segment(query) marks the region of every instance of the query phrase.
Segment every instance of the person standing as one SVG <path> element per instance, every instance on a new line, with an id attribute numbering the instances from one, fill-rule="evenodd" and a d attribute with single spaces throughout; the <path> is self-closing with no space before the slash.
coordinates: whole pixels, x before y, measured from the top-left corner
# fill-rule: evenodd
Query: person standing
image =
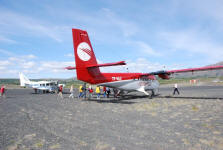
<path id="1" fill-rule="evenodd" d="M 97 86 L 96 89 L 97 99 L 100 99 L 100 86 Z"/>
<path id="2" fill-rule="evenodd" d="M 70 88 L 70 91 L 71 95 L 70 93 L 69 98 L 72 98 L 73 100 L 74 96 L 74 92 L 73 83 Z"/>
<path id="3" fill-rule="evenodd" d="M 83 93 L 83 86 L 81 84 L 79 87 L 79 94 L 78 98 L 81 98 Z"/>
<path id="4" fill-rule="evenodd" d="M 6 97 L 5 94 L 5 87 L 6 86 L 2 85 L 0 90 L 1 94 L 1 97 L 5 98 Z"/>
<path id="5" fill-rule="evenodd" d="M 83 93 L 82 97 L 85 99 L 86 99 L 86 89 L 87 91 L 86 86 L 86 82 L 85 84 L 84 82 L 83 87 L 82 89 Z"/>
<path id="6" fill-rule="evenodd" d="M 106 87 L 106 92 L 107 98 L 109 98 L 110 92 L 110 88 L 108 87 Z"/>
<path id="7" fill-rule="evenodd" d="M 63 93 L 62 95 L 63 89 L 63 85 L 61 85 L 60 84 L 59 89 L 58 98 L 59 96 L 62 100 L 63 98 Z"/>
<path id="8" fill-rule="evenodd" d="M 89 95 L 89 99 L 92 98 L 93 94 L 93 90 L 91 84 L 88 89 Z"/>
<path id="9" fill-rule="evenodd" d="M 106 87 L 104 85 L 103 90 L 103 95 L 105 99 L 106 96 Z"/>
<path id="10" fill-rule="evenodd" d="M 174 90 L 173 94 L 174 96 L 176 91 L 177 92 L 179 96 L 180 93 L 179 92 L 177 83 L 175 83 L 174 86 Z"/>
<path id="11" fill-rule="evenodd" d="M 113 87 L 114 98 L 117 98 L 118 94 L 118 89 L 114 88 Z"/>

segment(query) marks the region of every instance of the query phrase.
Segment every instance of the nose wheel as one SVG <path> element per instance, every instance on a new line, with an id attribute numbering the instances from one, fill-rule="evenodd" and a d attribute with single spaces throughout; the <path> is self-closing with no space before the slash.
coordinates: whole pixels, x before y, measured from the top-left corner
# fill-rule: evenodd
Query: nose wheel
<path id="1" fill-rule="evenodd" d="M 157 95 L 158 95 L 159 89 L 154 89 L 152 90 L 151 91 L 150 98 L 152 98 Z"/>

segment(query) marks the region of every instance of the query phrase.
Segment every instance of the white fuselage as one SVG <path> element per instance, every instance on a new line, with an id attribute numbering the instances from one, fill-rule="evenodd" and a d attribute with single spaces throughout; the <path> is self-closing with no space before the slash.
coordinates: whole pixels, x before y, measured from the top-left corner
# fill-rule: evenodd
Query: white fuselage
<path id="1" fill-rule="evenodd" d="M 110 82 L 99 84 L 97 85 L 104 86 L 114 88 L 116 88 L 120 90 L 131 92 L 132 91 L 139 91 L 145 93 L 147 95 L 149 94 L 145 91 L 154 91 L 158 90 L 159 86 L 159 82 L 156 80 L 143 80 L 131 79 L 129 80 L 124 80 L 112 82 Z"/>
<path id="2" fill-rule="evenodd" d="M 38 90 L 40 90 L 44 92 L 44 91 L 47 92 L 52 92 L 57 90 L 58 89 L 58 85 L 57 81 L 30 81 L 24 74 L 20 73 L 19 72 L 20 82 L 20 86 L 25 87 L 29 87 L 35 89 L 35 91 Z"/>
<path id="3" fill-rule="evenodd" d="M 53 91 L 57 90 L 58 86 L 56 82 L 52 81 L 41 81 L 37 82 L 31 81 L 30 83 L 26 83 L 25 85 L 34 89 L 42 90 L 50 92 L 54 92 Z"/>

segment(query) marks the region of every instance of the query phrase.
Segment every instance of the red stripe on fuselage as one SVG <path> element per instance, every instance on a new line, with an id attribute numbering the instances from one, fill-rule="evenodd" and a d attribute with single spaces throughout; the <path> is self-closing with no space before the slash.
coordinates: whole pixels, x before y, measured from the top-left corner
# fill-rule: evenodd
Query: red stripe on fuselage
<path id="1" fill-rule="evenodd" d="M 97 84 L 109 82 L 121 81 L 125 80 L 136 79 L 142 79 L 156 80 L 156 77 L 154 75 L 144 76 L 143 77 L 143 78 L 142 77 L 143 73 L 101 73 L 101 74 L 97 76 L 92 80 L 88 81 L 89 83 L 93 84 Z"/>

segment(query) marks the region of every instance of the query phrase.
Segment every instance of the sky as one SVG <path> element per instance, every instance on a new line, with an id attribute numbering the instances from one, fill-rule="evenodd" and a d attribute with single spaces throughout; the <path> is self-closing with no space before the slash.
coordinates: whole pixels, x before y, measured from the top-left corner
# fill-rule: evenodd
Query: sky
<path id="1" fill-rule="evenodd" d="M 100 68 L 104 72 L 151 72 L 165 69 L 166 70 L 198 67 L 213 64 L 223 60 L 223 0 L 217 0 L 214 1 L 208 0 L 127 0 L 69 0 L 44 0 L 40 1 L 34 0 L 0 0 L 0 78 L 18 78 L 19 72 L 22 72 L 30 78 L 72 78 L 76 76 L 76 71 L 64 70 L 63 68 L 67 66 L 75 66 L 72 37 L 72 28 L 84 29 L 88 32 L 98 63 L 105 63 L 121 61 L 123 60 L 127 62 L 127 66 Z"/>

